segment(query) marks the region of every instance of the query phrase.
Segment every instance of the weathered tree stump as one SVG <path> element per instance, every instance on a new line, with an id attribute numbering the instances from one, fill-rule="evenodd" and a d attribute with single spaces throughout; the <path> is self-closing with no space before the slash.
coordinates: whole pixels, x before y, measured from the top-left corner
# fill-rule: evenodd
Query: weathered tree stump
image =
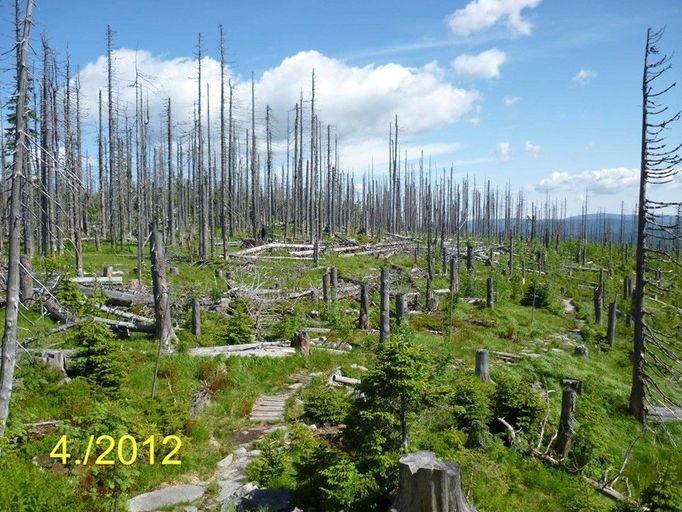
<path id="1" fill-rule="evenodd" d="M 450 291 L 452 293 L 457 293 L 459 290 L 459 257 L 455 256 L 450 259 L 450 277 L 449 275 Z"/>
<path id="2" fill-rule="evenodd" d="M 472 244 L 469 241 L 467 244 L 466 260 L 467 270 L 470 273 L 474 271 L 474 267 L 473 248 Z"/>
<path id="3" fill-rule="evenodd" d="M 400 460 L 399 473 L 399 488 L 395 503 L 391 508 L 391 512 L 476 512 L 475 507 L 470 504 L 466 498 L 462 489 L 462 480 L 459 465 L 453 461 L 446 461 L 438 459 L 432 451 L 420 451 L 404 455 Z"/>
<path id="4" fill-rule="evenodd" d="M 219 279 L 224 279 L 225 277 L 225 273 L 224 269 L 218 268 L 216 268 L 214 272 L 214 276 Z"/>
<path id="5" fill-rule="evenodd" d="M 313 262 L 315 267 L 319 266 L 319 241 L 316 237 L 313 244 Z"/>
<path id="6" fill-rule="evenodd" d="M 114 273 L 114 269 L 113 265 L 107 265 L 103 267 L 102 274 L 103 277 L 113 277 Z"/>
<path id="7" fill-rule="evenodd" d="M 338 269 L 335 267 L 331 267 L 330 270 L 330 276 L 332 289 L 335 291 L 338 289 Z"/>
<path id="8" fill-rule="evenodd" d="M 364 283 L 360 285 L 360 304 L 358 324 L 358 328 L 362 330 L 369 330 L 369 292 L 367 284 Z"/>
<path id="9" fill-rule="evenodd" d="M 381 282 L 380 293 L 381 297 L 380 308 L 380 342 L 387 342 L 390 337 L 390 290 L 388 269 L 385 265 L 381 270 Z"/>
<path id="10" fill-rule="evenodd" d="M 33 291 L 34 281 L 32 275 L 32 268 L 30 259 L 27 254 L 21 254 L 20 259 L 21 270 L 20 273 L 20 282 L 19 299 L 22 304 L 26 305 L 33 299 Z"/>
<path id="11" fill-rule="evenodd" d="M 558 454 L 562 457 L 566 457 L 570 449 L 575 430 L 575 411 L 577 394 L 582 392 L 582 381 L 574 379 L 561 379 L 562 389 L 562 401 L 560 421 L 558 430 L 558 434 L 555 443 L 555 448 Z"/>
<path id="12" fill-rule="evenodd" d="M 197 339 L 201 338 L 201 304 L 199 298 L 194 298 L 192 302 L 192 327 L 193 333 L 197 338 Z"/>
<path id="13" fill-rule="evenodd" d="M 526 278 L 526 266 L 525 259 L 522 259 L 521 265 L 522 275 L 522 283 L 525 284 Z"/>
<path id="14" fill-rule="evenodd" d="M 292 345 L 297 353 L 299 353 L 302 355 L 307 356 L 310 354 L 311 344 L 308 332 L 305 330 L 301 330 L 296 333 Z"/>
<path id="15" fill-rule="evenodd" d="M 594 287 L 593 296 L 593 301 L 595 320 L 595 325 L 602 325 L 603 296 L 602 293 L 601 286 Z"/>
<path id="16" fill-rule="evenodd" d="M 615 336 L 617 316 L 617 312 L 616 301 L 609 303 L 608 319 L 607 328 L 607 341 L 610 346 L 613 347 L 615 346 Z"/>
<path id="17" fill-rule="evenodd" d="M 407 325 L 409 322 L 409 309 L 408 300 L 404 293 L 398 293 L 395 297 L 395 307 L 396 321 L 398 325 Z"/>
<path id="18" fill-rule="evenodd" d="M 322 289 L 323 299 L 326 305 L 329 305 L 331 301 L 330 286 L 331 288 L 330 269 L 326 268 L 322 278 Z"/>
<path id="19" fill-rule="evenodd" d="M 477 350 L 476 354 L 475 367 L 475 374 L 480 377 L 482 381 L 487 382 L 491 381 L 489 373 L 489 351 L 481 348 Z"/>
<path id="20" fill-rule="evenodd" d="M 493 278 L 488 276 L 486 284 L 486 305 L 488 309 L 494 309 L 494 291 Z"/>
<path id="21" fill-rule="evenodd" d="M 170 269 L 169 270 L 170 274 L 175 275 L 179 275 L 180 273 L 180 271 L 178 267 L 172 266 L 168 268 Z"/>
<path id="22" fill-rule="evenodd" d="M 588 355 L 588 348 L 584 345 L 576 345 L 574 350 L 574 354 L 577 356 L 582 357 L 587 357 Z"/>

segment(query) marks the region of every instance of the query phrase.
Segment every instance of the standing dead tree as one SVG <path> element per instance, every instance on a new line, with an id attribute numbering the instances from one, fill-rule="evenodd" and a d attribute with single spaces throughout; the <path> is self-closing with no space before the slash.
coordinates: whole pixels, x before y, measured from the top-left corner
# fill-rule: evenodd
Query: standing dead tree
<path id="1" fill-rule="evenodd" d="M 22 182 L 25 178 L 27 155 L 27 100 L 28 78 L 28 55 L 33 0 L 27 0 L 21 39 L 17 41 L 17 86 L 15 139 L 14 144 L 14 157 L 11 181 L 9 228 L 9 251 L 6 294 L 6 308 L 0 365 L 0 436 L 4 436 L 11 398 L 16 360 L 17 328 L 19 299 L 21 212 L 21 202 Z"/>
<path id="2" fill-rule="evenodd" d="M 636 277 L 632 308 L 634 328 L 633 372 L 629 407 L 632 414 L 643 423 L 650 408 L 660 404 L 668 411 L 673 407 L 681 408 L 679 391 L 682 380 L 682 344 L 678 336 L 666 331 L 653 313 L 666 309 L 679 314 L 672 305 L 658 300 L 647 301 L 647 291 L 651 289 L 661 297 L 669 291 L 661 282 L 648 277 L 646 272 L 664 265 L 680 267 L 680 262 L 672 257 L 664 248 L 676 239 L 675 224 L 668 220 L 667 211 L 678 208 L 680 203 L 652 200 L 649 196 L 648 186 L 655 190 L 655 186 L 671 182 L 679 171 L 681 143 L 675 147 L 669 147 L 666 141 L 665 132 L 682 114 L 678 111 L 674 116 L 667 113 L 668 107 L 662 104 L 661 97 L 675 87 L 675 83 L 661 89 L 654 89 L 654 83 L 671 67 L 669 56 L 661 54 L 658 45 L 663 35 L 663 30 L 655 31 L 648 29 L 645 50 L 642 87 L 641 157 L 636 258 Z M 678 417 L 682 409 L 676 409 L 674 415 Z"/>

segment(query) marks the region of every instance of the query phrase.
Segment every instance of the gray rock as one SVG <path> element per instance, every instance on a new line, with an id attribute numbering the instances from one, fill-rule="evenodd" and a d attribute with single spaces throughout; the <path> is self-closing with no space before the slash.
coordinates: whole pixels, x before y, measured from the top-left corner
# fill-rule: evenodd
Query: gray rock
<path id="1" fill-rule="evenodd" d="M 254 510 L 272 512 L 290 512 L 292 509 L 293 493 L 289 490 L 261 489 L 254 489 L 242 498 L 238 506 L 238 510 L 245 510 L 243 511 Z"/>
<path id="2" fill-rule="evenodd" d="M 139 495 L 129 500 L 128 505 L 129 512 L 144 512 L 153 511 L 163 507 L 194 501 L 202 497 L 207 487 L 200 485 L 179 484 Z"/>

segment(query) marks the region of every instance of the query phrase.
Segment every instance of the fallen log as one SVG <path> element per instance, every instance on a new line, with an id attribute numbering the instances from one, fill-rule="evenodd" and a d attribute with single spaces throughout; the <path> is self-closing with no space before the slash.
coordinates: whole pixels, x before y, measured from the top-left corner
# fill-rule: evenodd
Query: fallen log
<path id="1" fill-rule="evenodd" d="M 77 319 L 75 315 L 74 315 L 61 305 L 54 297 L 50 296 L 43 299 L 41 303 L 51 318 L 60 323 L 65 324 L 73 324 Z"/>
<path id="2" fill-rule="evenodd" d="M 155 326 L 141 323 L 118 320 L 111 320 L 111 319 L 94 316 L 90 318 L 96 322 L 102 323 L 108 325 L 115 330 L 151 333 L 155 333 Z"/>
<path id="3" fill-rule="evenodd" d="M 133 305 L 138 305 L 153 306 L 154 302 L 152 294 L 127 292 L 114 290 L 100 289 L 101 294 L 107 299 L 107 304 L 113 306 L 124 306 L 129 307 Z M 93 288 L 81 285 L 80 288 L 81 292 L 87 297 L 92 298 L 95 294 L 95 289 Z"/>
<path id="4" fill-rule="evenodd" d="M 114 307 L 110 307 L 105 305 L 98 305 L 97 308 L 104 312 L 123 318 L 137 322 L 149 324 L 154 324 L 154 319 L 150 318 L 124 311 Z"/>
<path id="5" fill-rule="evenodd" d="M 124 279 L 120 276 L 94 276 L 92 277 L 73 277 L 68 280 L 80 284 L 100 283 L 117 284 L 122 284 Z"/>

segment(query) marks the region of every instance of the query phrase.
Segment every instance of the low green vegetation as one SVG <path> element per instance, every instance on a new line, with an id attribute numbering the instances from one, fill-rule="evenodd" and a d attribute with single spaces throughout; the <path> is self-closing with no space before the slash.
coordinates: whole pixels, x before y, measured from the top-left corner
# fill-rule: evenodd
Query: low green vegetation
<path id="1" fill-rule="evenodd" d="M 278 321 L 256 325 L 251 315 L 257 308 L 244 297 L 231 300 L 226 312 L 202 310 L 202 335 L 198 339 L 191 333 L 190 298 L 225 295 L 228 286 L 214 275 L 214 265 L 191 266 L 178 251 L 170 255 L 180 274 L 170 276 L 175 305 L 177 353 L 161 355 L 156 396 L 151 396 L 157 345 L 152 335 L 137 333 L 117 337 L 102 323 L 84 321 L 72 330 L 46 335 L 55 325 L 35 306 L 20 313 L 20 340 L 36 337 L 29 346 L 69 348 L 76 351 L 66 370 L 70 379 L 24 352 L 20 358 L 7 436 L 1 442 L 0 510 L 120 510 L 129 497 L 167 482 L 211 481 L 216 463 L 235 447 L 233 434 L 249 424 L 248 414 L 259 395 L 279 391 L 296 375 L 322 371 L 289 404 L 287 428 L 267 434 L 256 443 L 262 454 L 248 469 L 248 477 L 262 487 L 294 489 L 298 504 L 306 511 L 384 511 L 397 484 L 398 459 L 406 451 L 426 449 L 461 465 L 464 490 L 480 511 L 589 511 L 680 510 L 682 428 L 679 423 L 650 423 L 644 430 L 627 412 L 631 368 L 629 358 L 632 332 L 619 315 L 615 348 L 604 344 L 606 325 L 595 325 L 591 291 L 599 273 L 591 271 L 558 271 L 577 249 L 573 242 L 565 242 L 559 256 L 551 249 L 546 254 L 546 275 L 530 275 L 524 283 L 518 270 L 509 275 L 503 258 L 494 268 L 477 262 L 474 274 L 462 269 L 459 293 L 440 295 L 437 311 L 426 314 L 422 298 L 411 306 L 410 328 L 392 326 L 392 341 L 379 346 L 376 332 L 357 330 L 357 298 L 344 296 L 328 305 L 307 299 L 273 306 Z M 177 434 L 182 439 L 181 466 L 150 465 L 148 452 L 141 450 L 132 466 L 65 465 L 49 455 L 63 434 L 68 436 L 71 457 L 82 456 L 90 436 L 127 434 L 138 440 Z M 188 354 L 192 347 L 248 343 L 253 339 L 290 340 L 304 327 L 330 328 L 329 340 L 348 342 L 354 349 L 346 354 L 315 350 L 310 357 L 268 358 L 198 357 Z M 241 267 L 219 262 L 236 281 L 295 292 L 319 285 L 323 270 L 294 261 L 273 260 L 260 263 L 257 277 Z M 561 378 L 581 379 L 584 391 L 577 398 L 575 435 L 567 458 L 558 458 L 551 443 L 557 432 L 561 401 Z M 395 256 L 390 259 L 394 290 L 425 289 L 425 262 L 423 257 Z M 129 283 L 136 258 L 134 247 L 115 251 L 106 247 L 98 254 L 89 247 L 85 254 L 85 269 L 99 272 L 103 264 L 113 264 Z M 332 254 L 323 258 L 323 266 L 336 266 L 341 276 L 358 279 L 377 278 L 383 261 L 367 256 L 344 258 Z M 628 266 L 603 246 L 588 246 L 593 266 L 613 269 L 605 278 L 608 297 L 619 296 Z M 100 298 L 88 299 L 66 280 L 55 296 L 80 317 L 109 316 L 95 307 Z M 628 462 L 612 487 L 632 499 L 616 504 L 584 481 L 585 476 L 601 482 L 617 477 L 629 446 Z M 472 372 L 477 348 L 491 351 L 491 382 L 484 382 Z M 327 376 L 336 368 L 362 381 L 356 390 L 326 385 Z M 33 263 L 38 275 L 60 273 L 70 262 L 54 257 Z M 193 397 L 206 388 L 211 402 L 198 416 L 189 415 Z M 487 309 L 484 304 L 485 280 L 491 275 L 495 286 L 495 309 Z M 369 324 L 378 328 L 378 293 L 373 292 Z M 448 275 L 436 272 L 433 288 L 448 287 Z M 589 357 L 574 357 L 573 345 L 580 343 L 589 348 Z M 560 299 L 570 300 L 576 312 L 565 312 Z M 152 311 L 139 306 L 133 312 L 152 317 Z M 627 302 L 618 298 L 620 311 L 626 311 Z M 519 243 L 519 253 L 533 251 Z M 496 353 L 520 357 L 500 359 Z M 34 424 L 57 420 L 43 428 Z M 554 465 L 538 454 L 554 457 Z M 675 322 L 663 315 L 659 322 Z"/>

